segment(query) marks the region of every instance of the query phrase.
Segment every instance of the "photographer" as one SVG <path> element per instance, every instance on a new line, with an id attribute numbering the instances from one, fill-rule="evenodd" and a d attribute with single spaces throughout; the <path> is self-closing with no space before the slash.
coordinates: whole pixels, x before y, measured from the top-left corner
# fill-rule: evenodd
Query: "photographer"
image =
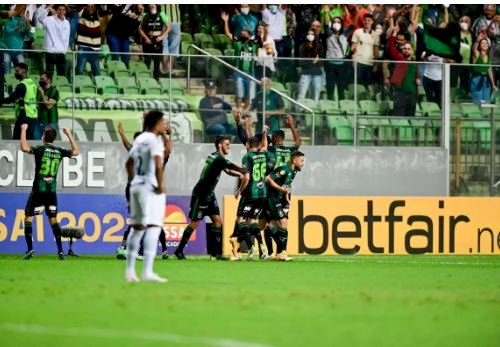
<path id="1" fill-rule="evenodd" d="M 155 79 L 159 79 L 161 73 L 160 70 L 160 64 L 162 59 L 163 45 L 163 40 L 168 34 L 170 27 L 167 16 L 165 14 L 158 11 L 157 5 L 151 3 L 148 7 L 148 12 L 145 16 L 139 28 L 139 33 L 143 40 L 143 44 L 144 61 L 149 68 L 152 59 L 154 67 L 153 76 Z M 150 55 L 152 53 L 155 55 Z"/>

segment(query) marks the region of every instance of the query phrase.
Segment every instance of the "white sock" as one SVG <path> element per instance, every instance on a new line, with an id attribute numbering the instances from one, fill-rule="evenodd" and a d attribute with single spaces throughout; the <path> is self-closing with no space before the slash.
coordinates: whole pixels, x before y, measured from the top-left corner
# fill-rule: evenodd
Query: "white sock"
<path id="1" fill-rule="evenodd" d="M 144 239 L 144 259 L 142 275 L 143 277 L 147 277 L 153 275 L 153 265 L 154 261 L 157 251 L 159 235 L 161 231 L 161 228 L 156 226 L 146 228 L 146 233 Z"/>
<path id="2" fill-rule="evenodd" d="M 127 275 L 132 275 L 136 276 L 135 265 L 137 254 L 142 236 L 144 231 L 142 230 L 136 230 L 132 227 L 127 239 L 127 249 L 126 272 Z"/>

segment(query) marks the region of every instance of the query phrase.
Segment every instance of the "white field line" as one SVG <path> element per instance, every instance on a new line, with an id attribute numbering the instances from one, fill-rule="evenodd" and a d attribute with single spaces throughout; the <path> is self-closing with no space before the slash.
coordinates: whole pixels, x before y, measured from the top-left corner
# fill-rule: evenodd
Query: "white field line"
<path id="1" fill-rule="evenodd" d="M 500 262 L 475 262 L 453 261 L 410 261 L 403 258 L 397 258 L 390 260 L 362 258 L 355 258 L 349 259 L 332 257 L 326 258 L 319 257 L 317 258 L 302 258 L 298 257 L 295 259 L 300 259 L 299 262 L 327 262 L 350 263 L 381 263 L 404 264 L 420 264 L 453 265 L 460 265 L 483 266 L 496 265 L 500 266 Z"/>
<path id="2" fill-rule="evenodd" d="M 89 337 L 119 339 L 127 339 L 158 342 L 167 342 L 180 344 L 204 346 L 223 347 L 273 347 L 272 345 L 221 338 L 199 337 L 192 337 L 179 335 L 170 333 L 123 330 L 118 330 L 90 327 L 55 327 L 43 325 L 19 324 L 12 324 L 6 323 L 0 325 L 0 331 L 9 332 L 60 336 L 81 337 Z"/>

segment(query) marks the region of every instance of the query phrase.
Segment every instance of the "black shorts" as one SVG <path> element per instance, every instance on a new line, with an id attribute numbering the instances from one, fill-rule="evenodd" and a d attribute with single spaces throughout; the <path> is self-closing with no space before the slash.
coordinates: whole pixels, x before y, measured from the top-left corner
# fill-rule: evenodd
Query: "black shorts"
<path id="1" fill-rule="evenodd" d="M 43 210 L 43 206 L 45 209 L 45 213 L 49 218 L 57 216 L 57 196 L 55 192 L 31 192 L 25 208 L 25 216 L 29 216 L 29 217 L 40 214 Z"/>
<path id="2" fill-rule="evenodd" d="M 220 210 L 214 193 L 212 192 L 208 194 L 198 194 L 194 192 L 191 198 L 189 217 L 191 221 L 197 221 L 201 220 L 205 216 L 220 215 Z"/>
<path id="3" fill-rule="evenodd" d="M 284 218 L 288 219 L 289 205 L 289 204 L 285 199 L 273 198 L 271 197 L 267 199 L 268 203 L 267 205 L 268 207 L 268 211 L 270 220 L 275 220 L 273 221 L 284 219 Z"/>
<path id="4" fill-rule="evenodd" d="M 266 199 L 258 198 L 259 199 L 254 199 L 246 197 L 241 197 L 239 203 L 237 212 L 237 216 L 240 217 L 252 219 L 258 219 L 261 213 L 266 202 Z"/>

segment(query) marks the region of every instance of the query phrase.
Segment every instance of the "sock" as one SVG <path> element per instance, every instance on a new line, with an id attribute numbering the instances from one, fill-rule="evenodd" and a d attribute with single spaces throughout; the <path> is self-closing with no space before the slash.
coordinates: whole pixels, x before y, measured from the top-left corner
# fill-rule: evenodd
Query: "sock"
<path id="1" fill-rule="evenodd" d="M 32 250 L 33 249 L 32 230 L 32 223 L 31 221 L 29 222 L 25 222 L 24 227 L 24 232 L 28 250 L 28 252 Z"/>
<path id="2" fill-rule="evenodd" d="M 280 241 L 281 251 L 286 251 L 287 247 L 288 234 L 288 230 L 284 228 L 278 228 L 278 236 Z"/>
<path id="3" fill-rule="evenodd" d="M 275 229 L 275 227 L 269 228 L 271 227 L 267 226 L 264 231 L 264 238 L 267 250 L 269 255 L 273 253 L 273 243 L 272 234 L 276 231 L 271 229 Z"/>
<path id="4" fill-rule="evenodd" d="M 212 231 L 214 235 L 214 250 L 215 256 L 222 255 L 222 226 L 218 227 L 212 227 Z"/>
<path id="5" fill-rule="evenodd" d="M 127 239 L 129 234 L 132 227 L 132 226 L 129 225 L 125 231 L 123 237 L 122 241 L 120 246 L 124 247 L 125 249 L 127 244 Z"/>
<path id="6" fill-rule="evenodd" d="M 240 245 L 243 240 L 247 243 L 248 250 L 249 249 L 252 247 L 251 239 L 249 231 L 249 226 L 246 222 L 242 222 L 238 224 L 238 243 L 239 241 Z"/>
<path id="7" fill-rule="evenodd" d="M 158 240 L 160 232 L 161 232 L 161 228 L 156 226 L 152 226 L 147 228 L 145 234 L 143 238 L 144 242 L 144 262 L 143 266 L 142 277 L 147 277 L 153 275 L 153 265 L 154 261 L 157 251 Z"/>
<path id="8" fill-rule="evenodd" d="M 136 230 L 131 227 L 130 229 L 130 233 L 127 239 L 127 256 L 126 273 L 135 275 L 136 273 L 135 268 L 135 264 L 140 241 L 144 233 L 142 230 Z"/>
<path id="9" fill-rule="evenodd" d="M 138 255 L 144 255 L 144 243 L 145 233 L 144 233 L 140 241 L 139 246 Z"/>
<path id="10" fill-rule="evenodd" d="M 258 224 L 256 223 L 254 223 L 249 226 L 250 235 L 255 237 L 258 243 L 259 253 L 260 256 L 262 253 L 261 246 L 263 242 L 262 241 L 262 237 L 260 233 L 260 228 Z"/>
<path id="11" fill-rule="evenodd" d="M 58 253 L 63 253 L 61 237 L 61 231 L 60 227 L 58 223 L 55 223 L 51 225 L 51 226 L 56 242 L 58 250 Z"/>
<path id="12" fill-rule="evenodd" d="M 280 240 L 280 235 L 279 228 L 275 227 L 273 227 L 273 228 L 271 231 L 271 236 L 274 241 L 275 241 L 276 245 L 276 254 L 278 254 L 282 252 L 283 250 L 282 244 Z"/>
<path id="13" fill-rule="evenodd" d="M 167 251 L 166 239 L 166 235 L 164 230 L 162 227 L 161 230 L 159 237 L 159 240 L 161 245 L 162 253 L 166 251 Z"/>
<path id="14" fill-rule="evenodd" d="M 194 230 L 189 224 L 184 231 L 180 242 L 175 252 L 176 253 L 182 253 L 190 238 Z"/>

